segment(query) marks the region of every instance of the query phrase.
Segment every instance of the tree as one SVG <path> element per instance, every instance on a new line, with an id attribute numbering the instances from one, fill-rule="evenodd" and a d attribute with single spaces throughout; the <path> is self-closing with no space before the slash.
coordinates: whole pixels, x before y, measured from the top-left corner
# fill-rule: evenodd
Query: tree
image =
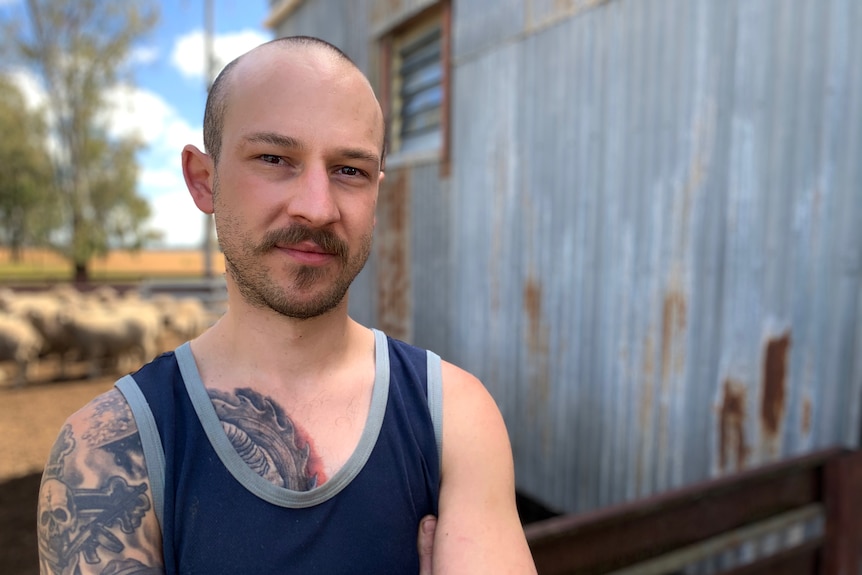
<path id="1" fill-rule="evenodd" d="M 46 146 L 46 127 L 43 117 L 38 111 L 28 108 L 24 96 L 11 79 L 0 75 L 0 132 L 3 136 L 0 140 L 0 204 L 0 241 L 10 247 L 13 261 L 19 261 L 21 250 L 25 245 L 43 243 L 52 227 L 58 223 L 58 213 L 50 199 L 52 191 L 51 167 Z"/>
<path id="2" fill-rule="evenodd" d="M 26 23 L 7 28 L 16 52 L 24 64 L 40 77 L 47 95 L 51 133 L 57 148 L 51 156 L 55 192 L 63 223 L 52 235 L 52 245 L 73 263 L 75 281 L 88 281 L 88 264 L 94 257 L 106 254 L 113 247 L 139 247 L 155 236 L 144 228 L 150 214 L 149 205 L 136 191 L 136 154 L 141 146 L 135 139 L 111 137 L 106 115 L 108 91 L 123 81 L 131 83 L 128 60 L 133 44 L 144 36 L 157 22 L 156 7 L 143 1 L 121 2 L 114 0 L 26 0 Z"/>

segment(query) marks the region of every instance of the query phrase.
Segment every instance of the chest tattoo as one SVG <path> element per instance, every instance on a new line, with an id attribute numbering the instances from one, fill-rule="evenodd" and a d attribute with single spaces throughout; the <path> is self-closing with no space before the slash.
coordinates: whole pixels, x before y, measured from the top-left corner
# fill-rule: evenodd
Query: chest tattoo
<path id="1" fill-rule="evenodd" d="M 233 447 L 247 465 L 264 478 L 278 486 L 297 491 L 309 491 L 325 480 L 322 471 L 314 469 L 315 458 L 309 438 L 294 424 L 281 407 L 270 398 L 248 388 L 243 388 L 230 392 L 208 390 L 209 395 L 222 426 Z"/>

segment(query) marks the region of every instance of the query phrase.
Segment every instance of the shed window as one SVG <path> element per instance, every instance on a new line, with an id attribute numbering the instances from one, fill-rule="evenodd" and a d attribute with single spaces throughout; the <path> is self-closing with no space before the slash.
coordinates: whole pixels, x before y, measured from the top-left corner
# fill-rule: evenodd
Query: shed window
<path id="1" fill-rule="evenodd" d="M 440 131 L 442 96 L 441 30 L 438 26 L 399 50 L 400 67 L 398 71 L 401 81 L 399 94 L 400 106 L 400 139 L 403 147 L 422 139 L 423 136 Z"/>
<path id="2" fill-rule="evenodd" d="M 394 153 L 407 152 L 441 150 L 445 131 L 446 77 L 444 60 L 446 56 L 445 45 L 446 35 L 443 24 L 442 11 L 438 8 L 427 13 L 404 26 L 391 37 L 389 92 L 391 96 L 390 125 L 390 140 Z"/>

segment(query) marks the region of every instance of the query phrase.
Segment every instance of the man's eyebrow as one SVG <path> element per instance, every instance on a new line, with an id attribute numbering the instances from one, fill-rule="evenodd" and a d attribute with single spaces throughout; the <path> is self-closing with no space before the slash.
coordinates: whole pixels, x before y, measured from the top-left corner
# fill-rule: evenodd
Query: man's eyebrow
<path id="1" fill-rule="evenodd" d="M 256 132 L 244 136 L 243 140 L 248 143 L 260 143 L 269 144 L 283 148 L 301 149 L 305 147 L 302 142 L 292 137 L 272 132 Z"/>
<path id="2" fill-rule="evenodd" d="M 347 159 L 352 159 L 361 161 L 365 161 L 379 165 L 381 160 L 379 155 L 375 153 L 361 149 L 351 148 L 338 149 L 338 155 Z"/>

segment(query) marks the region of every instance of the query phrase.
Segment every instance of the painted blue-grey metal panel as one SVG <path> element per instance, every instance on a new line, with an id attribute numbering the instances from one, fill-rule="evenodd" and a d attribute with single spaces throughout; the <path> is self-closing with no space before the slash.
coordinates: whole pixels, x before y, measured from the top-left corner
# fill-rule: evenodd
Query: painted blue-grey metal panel
<path id="1" fill-rule="evenodd" d="M 859 431 L 859 316 L 862 183 L 859 166 L 862 105 L 859 28 L 862 9 L 851 0 L 812 1 L 619 0 L 605 3 L 463 57 L 456 62 L 453 105 L 453 325 L 454 359 L 484 379 L 503 410 L 512 436 L 519 487 L 561 510 L 584 510 L 633 498 L 828 444 L 857 444 Z M 456 4 L 454 29 L 486 39 L 486 32 L 459 25 Z"/>
<path id="2" fill-rule="evenodd" d="M 525 0 L 485 0 L 461 1 L 454 0 L 452 7 L 452 57 L 455 62 L 487 49 L 497 49 L 506 42 L 517 40 L 525 32 Z"/>
<path id="3" fill-rule="evenodd" d="M 522 85 L 522 51 L 511 43 L 454 69 L 452 108 L 452 225 L 454 237 L 450 259 L 453 270 L 453 361 L 467 367 L 480 376 L 498 403 L 509 426 L 516 459 L 533 468 L 535 477 L 554 472 L 535 447 L 518 416 L 532 382 L 523 378 L 523 354 L 510 343 L 522 341 L 526 317 L 521 312 L 520 276 L 524 261 L 521 256 L 523 227 L 521 220 L 525 196 L 521 193 L 518 120 L 519 98 L 517 87 Z"/>
<path id="4" fill-rule="evenodd" d="M 452 252 L 451 203 L 448 182 L 440 177 L 440 166 L 438 162 L 428 162 L 410 166 L 411 183 L 410 238 L 411 246 L 412 324 L 411 343 L 434 351 L 444 357 L 452 356 L 450 325 L 446 318 L 451 316 L 451 305 L 452 266 L 449 258 Z"/>
<path id="5" fill-rule="evenodd" d="M 360 69 L 367 71 L 369 64 L 369 51 L 370 41 L 368 36 L 370 7 L 370 0 L 305 0 L 277 27 L 276 36 L 301 35 L 317 36 L 340 48 L 355 62 Z"/>

